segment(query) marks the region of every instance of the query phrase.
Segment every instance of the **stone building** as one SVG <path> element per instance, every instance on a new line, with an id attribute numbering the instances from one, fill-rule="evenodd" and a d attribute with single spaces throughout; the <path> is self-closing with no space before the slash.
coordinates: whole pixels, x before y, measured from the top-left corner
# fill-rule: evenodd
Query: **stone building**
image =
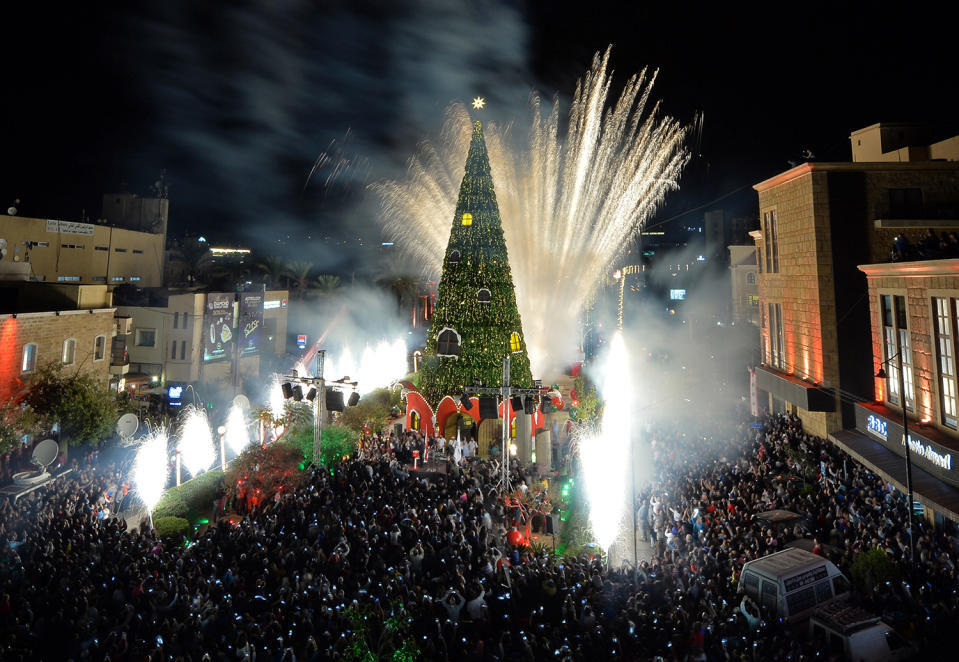
<path id="1" fill-rule="evenodd" d="M 739 324 L 749 324 L 758 327 L 759 323 L 759 302 L 757 278 L 757 253 L 755 245 L 743 246 L 728 246 L 730 257 L 731 301 L 732 305 L 732 322 Z"/>
<path id="2" fill-rule="evenodd" d="M 759 388 L 769 393 L 769 406 L 774 410 L 789 410 L 799 415 L 807 431 L 823 436 L 855 425 L 854 401 L 872 399 L 872 356 L 869 338 L 869 308 L 864 277 L 856 266 L 889 261 L 896 236 L 908 237 L 910 245 L 918 247 L 929 227 L 945 233 L 959 227 L 959 163 L 952 161 L 925 161 L 903 162 L 805 163 L 757 184 L 761 229 L 751 233 L 759 256 L 758 286 L 762 365 L 756 374 Z M 880 140 L 882 124 L 853 134 L 853 140 Z"/>

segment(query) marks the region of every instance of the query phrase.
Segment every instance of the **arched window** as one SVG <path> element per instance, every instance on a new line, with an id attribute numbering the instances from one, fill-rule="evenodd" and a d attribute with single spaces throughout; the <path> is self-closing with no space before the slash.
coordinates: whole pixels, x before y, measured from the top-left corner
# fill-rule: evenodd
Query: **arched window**
<path id="1" fill-rule="evenodd" d="M 513 353 L 517 353 L 522 351 L 522 344 L 519 332 L 512 332 L 509 339 L 510 351 Z"/>
<path id="2" fill-rule="evenodd" d="M 36 369 L 37 353 L 37 343 L 30 343 L 25 345 L 24 345 L 22 353 L 21 372 L 26 373 L 32 372 Z"/>
<path id="3" fill-rule="evenodd" d="M 752 272 L 748 272 L 746 278 L 747 284 L 755 284 L 756 282 L 756 274 Z"/>
<path id="4" fill-rule="evenodd" d="M 75 362 L 76 340 L 72 338 L 64 340 L 62 348 L 62 356 L 61 360 L 64 365 L 71 365 Z"/>
<path id="5" fill-rule="evenodd" d="M 460 260 L 461 255 L 459 250 L 453 250 L 449 256 L 449 264 L 453 265 L 457 264 Z"/>
<path id="6" fill-rule="evenodd" d="M 459 334 L 454 330 L 448 327 L 444 327 L 437 336 L 437 356 L 460 356 L 461 348 L 460 349 L 461 339 Z"/>
<path id="7" fill-rule="evenodd" d="M 412 411 L 410 417 L 410 425 L 411 429 L 416 430 L 420 430 L 420 424 L 421 418 L 418 412 Z"/>
<path id="8" fill-rule="evenodd" d="M 479 303 L 488 304 L 491 302 L 491 293 L 489 289 L 485 288 L 480 288 L 477 293 L 477 300 Z"/>
<path id="9" fill-rule="evenodd" d="M 106 340 L 105 335 L 99 335 L 95 337 L 94 345 L 93 360 L 96 361 L 100 361 L 104 359 L 105 355 L 105 342 Z"/>
<path id="10" fill-rule="evenodd" d="M 472 225 L 473 217 L 471 213 L 464 213 L 462 216 L 462 220 L 461 222 L 463 226 L 468 226 Z"/>

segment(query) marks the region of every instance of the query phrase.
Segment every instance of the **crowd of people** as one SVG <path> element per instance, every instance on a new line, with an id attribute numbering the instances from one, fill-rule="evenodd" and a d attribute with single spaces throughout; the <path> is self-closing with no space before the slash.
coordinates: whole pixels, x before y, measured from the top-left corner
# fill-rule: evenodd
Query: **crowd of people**
<path id="1" fill-rule="evenodd" d="M 757 431 L 743 424 L 711 436 L 677 425 L 651 428 L 642 443 L 650 443 L 654 476 L 636 501 L 640 524 L 652 544 L 652 556 L 635 568 L 609 568 L 599 555 L 562 556 L 508 545 L 512 515 L 495 493 L 494 465 L 480 459 L 449 465 L 448 473 L 417 474 L 398 462 L 392 448 L 378 447 L 329 471 L 315 470 L 302 487 L 259 505 L 237 523 L 217 522 L 186 546 L 158 541 L 148 526 L 127 530 L 123 522 L 96 511 L 106 486 L 117 481 L 116 467 L 91 464 L 15 502 L 0 502 L 0 656 L 5 660 L 305 660 L 398 659 L 538 662 L 542 660 L 814 660 L 816 648 L 772 618 L 751 624 L 742 613 L 736 579 L 745 561 L 778 550 L 795 537 L 814 536 L 820 549 L 846 571 L 858 550 L 880 547 L 899 560 L 909 551 L 902 496 L 824 441 L 803 434 L 795 418 L 779 416 Z M 936 651 L 935 630 L 957 622 L 955 553 L 949 536 L 918 523 L 916 564 L 906 564 L 907 579 L 857 596 L 865 606 L 892 620 L 927 651 Z M 802 514 L 802 523 L 777 533 L 753 516 L 775 506 Z M 802 489 L 801 457 L 818 458 L 814 489 Z M 513 465 L 515 484 L 532 481 L 522 467 Z"/>

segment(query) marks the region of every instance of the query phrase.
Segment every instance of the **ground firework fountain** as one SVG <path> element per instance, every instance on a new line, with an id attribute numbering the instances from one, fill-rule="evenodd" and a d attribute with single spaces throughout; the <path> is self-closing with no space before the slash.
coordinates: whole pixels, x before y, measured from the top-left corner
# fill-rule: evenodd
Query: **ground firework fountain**
<path id="1" fill-rule="evenodd" d="M 215 460 L 215 454 L 210 426 L 205 411 L 192 406 L 183 411 L 182 415 L 185 419 L 180 428 L 178 446 L 183 462 L 190 473 L 194 476 L 209 469 Z"/>
<path id="2" fill-rule="evenodd" d="M 633 424 L 631 413 L 633 406 L 633 388 L 628 367 L 628 355 L 622 333 L 618 332 L 611 340 L 602 387 L 602 393 L 605 403 L 601 427 L 595 435 L 581 440 L 580 451 L 590 509 L 590 524 L 597 542 L 607 552 L 622 530 L 627 505 L 630 501 L 629 492 L 630 441 Z"/>
<path id="3" fill-rule="evenodd" d="M 525 149 L 515 150 L 509 146 L 507 133 L 490 124 L 487 130 L 489 157 L 511 262 L 519 311 L 523 320 L 534 374 L 541 374 L 566 361 L 578 328 L 577 317 L 627 240 L 640 229 L 669 190 L 677 188 L 677 177 L 689 157 L 682 144 L 687 130 L 670 118 L 658 118 L 655 104 L 649 109 L 649 97 L 655 74 L 640 73 L 629 80 L 620 98 L 609 109 L 606 104 L 610 85 L 607 53 L 594 59 L 592 67 L 578 85 L 570 111 L 567 135 L 560 136 L 558 102 L 544 118 L 538 99 L 534 99 L 530 137 Z M 462 159 L 470 139 L 470 124 L 465 108 L 455 105 L 450 111 L 439 148 L 426 144 L 411 162 L 406 182 L 388 182 L 375 186 L 387 208 L 388 232 L 432 274 L 439 273 L 449 232 L 449 218 L 457 202 Z"/>
<path id="4" fill-rule="evenodd" d="M 161 427 L 153 431 L 139 446 L 134 463 L 133 472 L 135 483 L 140 497 L 147 509 L 152 521 L 152 511 L 159 500 L 166 485 L 168 470 L 168 463 L 167 450 L 168 437 L 166 429 Z"/>

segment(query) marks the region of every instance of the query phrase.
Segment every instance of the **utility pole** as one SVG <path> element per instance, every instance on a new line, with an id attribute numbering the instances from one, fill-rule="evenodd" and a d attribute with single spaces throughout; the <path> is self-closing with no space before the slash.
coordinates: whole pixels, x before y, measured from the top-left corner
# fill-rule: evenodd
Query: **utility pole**
<path id="1" fill-rule="evenodd" d="M 314 430 L 313 461 L 315 466 L 319 466 L 321 455 L 321 446 L 322 432 L 326 416 L 326 392 L 324 376 L 324 372 L 325 350 L 318 350 L 315 355 L 315 375 L 317 392 L 313 402 L 314 406 Z"/>

